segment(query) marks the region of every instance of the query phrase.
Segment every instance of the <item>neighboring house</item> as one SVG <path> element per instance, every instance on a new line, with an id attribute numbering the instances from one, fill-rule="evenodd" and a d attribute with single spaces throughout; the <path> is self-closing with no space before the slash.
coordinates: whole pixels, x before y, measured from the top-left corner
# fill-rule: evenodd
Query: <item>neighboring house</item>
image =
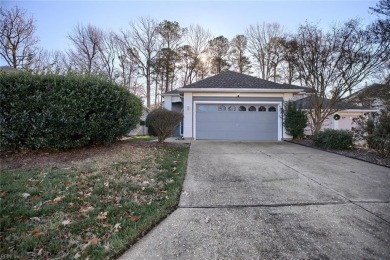
<path id="1" fill-rule="evenodd" d="M 366 107 L 379 110 L 386 108 L 385 102 L 390 99 L 390 86 L 383 84 L 372 84 L 360 90 L 345 98 L 344 101 L 355 104 L 362 107 Z"/>
<path id="2" fill-rule="evenodd" d="M 363 115 L 367 115 L 369 113 L 377 112 L 377 109 L 359 105 L 349 102 L 345 101 L 339 102 L 334 108 L 338 110 L 326 118 L 322 125 L 322 130 L 326 129 L 345 130 L 351 130 L 355 126 L 353 120 L 353 119 Z M 310 96 L 295 101 L 298 107 L 304 110 L 310 109 Z M 305 129 L 305 135 L 313 135 L 313 128 L 310 118 L 308 121 L 308 125 Z M 324 100 L 325 107 L 330 100 Z"/>
<path id="3" fill-rule="evenodd" d="M 132 130 L 128 135 L 128 136 L 143 135 L 148 135 L 148 130 L 146 126 L 144 125 L 138 124 L 135 129 Z M 140 120 L 144 122 L 145 122 L 146 118 L 150 111 L 149 110 L 147 107 L 143 107 L 142 114 Z"/>

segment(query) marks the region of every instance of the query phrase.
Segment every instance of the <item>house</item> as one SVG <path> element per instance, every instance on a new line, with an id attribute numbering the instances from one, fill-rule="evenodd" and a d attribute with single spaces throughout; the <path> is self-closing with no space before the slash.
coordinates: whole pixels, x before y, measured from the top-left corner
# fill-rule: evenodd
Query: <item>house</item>
<path id="1" fill-rule="evenodd" d="M 344 130 L 351 130 L 355 125 L 353 121 L 356 118 L 363 115 L 367 115 L 369 113 L 373 113 L 378 111 L 377 109 L 364 106 L 350 102 L 344 99 L 343 101 L 337 103 L 334 107 L 337 111 L 329 116 L 325 119 L 322 125 L 321 130 L 327 129 Z M 298 107 L 304 110 L 310 109 L 310 95 L 306 97 L 299 99 L 295 101 L 297 106 Z M 308 121 L 308 125 L 305 129 L 305 135 L 313 135 L 313 126 L 310 118 Z M 323 100 L 323 106 L 327 106 L 327 103 L 331 101 L 328 99 Z"/>
<path id="2" fill-rule="evenodd" d="M 345 98 L 344 101 L 355 104 L 358 106 L 371 108 L 379 110 L 386 108 L 386 100 L 390 100 L 390 86 L 385 84 L 372 84 L 360 90 Z"/>
<path id="3" fill-rule="evenodd" d="M 284 101 L 290 100 L 297 97 L 304 97 L 308 88 L 285 84 L 280 84 L 260 79 L 252 76 L 230 71 L 227 71 L 183 87 L 174 92 L 169 92 L 164 95 L 164 108 L 172 110 L 174 106 L 182 110 L 184 117 L 182 127 L 183 131 L 182 136 L 187 139 L 226 140 L 242 140 L 273 141 L 281 140 L 287 137 L 283 129 L 281 109 Z"/>
<path id="4" fill-rule="evenodd" d="M 285 101 L 292 100 L 298 102 L 304 108 L 304 104 L 308 104 L 307 100 L 310 95 L 310 89 L 306 87 L 272 82 L 236 72 L 227 71 L 164 94 L 164 108 L 182 112 L 184 116 L 183 123 L 179 127 L 174 136 L 181 136 L 187 139 L 202 140 L 229 140 L 252 141 L 279 141 L 283 139 L 292 138 L 285 131 L 283 124 L 282 106 Z M 365 113 L 377 111 L 378 110 L 351 104 L 344 103 L 339 103 L 339 111 L 335 114 L 330 116 L 323 124 L 323 128 L 340 129 L 351 129 L 353 125 L 353 119 Z M 312 129 L 310 125 L 305 129 L 307 135 L 312 135 Z"/>

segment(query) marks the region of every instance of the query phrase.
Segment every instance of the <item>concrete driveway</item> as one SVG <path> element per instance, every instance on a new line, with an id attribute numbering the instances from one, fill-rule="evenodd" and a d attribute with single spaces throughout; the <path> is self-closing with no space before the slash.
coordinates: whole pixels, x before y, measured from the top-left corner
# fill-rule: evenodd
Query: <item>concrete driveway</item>
<path id="1" fill-rule="evenodd" d="M 221 142 L 193 141 L 191 147 L 186 178 L 178 209 L 123 255 L 120 259 L 354 259 L 390 259 L 390 169 L 341 156 L 284 142 L 271 143 Z"/>

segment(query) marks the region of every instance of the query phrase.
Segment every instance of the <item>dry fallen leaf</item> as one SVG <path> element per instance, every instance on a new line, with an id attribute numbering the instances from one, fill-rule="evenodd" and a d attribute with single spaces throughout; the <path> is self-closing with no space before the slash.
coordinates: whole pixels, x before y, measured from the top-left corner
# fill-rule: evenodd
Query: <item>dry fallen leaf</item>
<path id="1" fill-rule="evenodd" d="M 103 220 L 107 219 L 107 216 L 108 212 L 100 212 L 97 217 L 97 220 Z"/>
<path id="2" fill-rule="evenodd" d="M 120 224 L 121 225 L 120 223 L 116 223 L 113 228 L 114 230 L 114 232 L 119 232 L 119 228 L 120 230 L 121 228 Z"/>
<path id="3" fill-rule="evenodd" d="M 45 233 L 41 231 L 37 230 L 33 230 L 31 234 L 33 236 L 40 236 L 45 235 Z"/>
<path id="4" fill-rule="evenodd" d="M 63 226 L 64 224 L 64 226 L 67 225 L 68 225 L 72 222 L 69 220 L 65 220 L 61 222 Z"/>
<path id="5" fill-rule="evenodd" d="M 24 193 L 21 195 L 25 198 L 27 198 L 31 196 L 29 193 Z"/>
<path id="6" fill-rule="evenodd" d="M 140 216 L 132 215 L 134 216 L 130 216 L 129 219 L 129 220 L 133 222 L 137 222 L 140 218 Z"/>
<path id="7" fill-rule="evenodd" d="M 74 257 L 74 259 L 78 259 L 82 256 L 81 255 L 80 253 L 76 253 Z"/>
<path id="8" fill-rule="evenodd" d="M 94 210 L 94 207 L 90 206 L 86 207 L 84 207 L 80 209 L 80 211 L 86 213 L 84 212 L 89 212 Z"/>
<path id="9" fill-rule="evenodd" d="M 54 200 L 53 198 L 53 202 L 60 202 L 61 201 L 63 197 L 61 196 L 56 197 Z"/>
<path id="10" fill-rule="evenodd" d="M 99 243 L 99 239 L 95 237 L 94 237 L 88 241 L 83 247 L 83 249 L 85 249 L 91 245 L 95 245 Z"/>
<path id="11" fill-rule="evenodd" d="M 39 256 L 42 255 L 43 251 L 43 248 L 42 248 L 38 251 L 37 255 Z"/>

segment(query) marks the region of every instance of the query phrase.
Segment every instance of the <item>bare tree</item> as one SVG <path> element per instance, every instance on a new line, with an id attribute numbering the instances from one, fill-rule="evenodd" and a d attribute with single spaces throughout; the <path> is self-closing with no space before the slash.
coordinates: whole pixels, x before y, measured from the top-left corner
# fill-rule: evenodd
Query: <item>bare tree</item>
<path id="1" fill-rule="evenodd" d="M 246 31 L 246 36 L 248 40 L 248 50 L 255 62 L 259 71 L 259 74 L 262 79 L 269 80 L 273 79 L 275 82 L 277 78 L 277 73 L 278 67 L 282 60 L 280 53 L 280 47 L 278 39 L 283 36 L 283 30 L 281 26 L 277 23 L 264 23 L 262 24 L 251 25 Z"/>
<path id="2" fill-rule="evenodd" d="M 229 48 L 229 42 L 227 38 L 223 36 L 219 36 L 209 41 L 209 50 L 212 61 L 212 69 L 214 74 L 217 74 L 226 69 L 230 66 L 229 65 L 227 61 L 227 56 Z"/>
<path id="3" fill-rule="evenodd" d="M 169 21 L 165 20 L 158 25 L 158 32 L 160 36 L 161 40 L 161 46 L 158 65 L 159 63 L 163 68 L 164 84 L 165 84 L 163 92 L 167 92 L 172 89 L 172 85 L 174 81 L 175 75 L 175 71 L 177 68 L 177 64 L 179 60 L 179 48 L 187 29 L 180 26 L 178 22 L 174 21 Z"/>
<path id="4" fill-rule="evenodd" d="M 103 75 L 108 79 L 114 82 L 117 76 L 115 73 L 116 68 L 115 67 L 117 59 L 117 55 L 116 46 L 117 42 L 115 32 L 102 32 L 102 39 L 100 44 L 98 44 L 98 52 L 97 65 L 99 72 Z"/>
<path id="5" fill-rule="evenodd" d="M 239 72 L 242 73 L 249 72 L 251 66 L 249 58 L 246 56 L 247 44 L 247 38 L 243 35 L 237 35 L 231 40 L 230 45 L 231 50 L 230 51 L 230 58 L 232 66 Z"/>
<path id="6" fill-rule="evenodd" d="M 376 35 L 379 42 L 383 42 L 385 43 L 390 41 L 390 0 L 380 0 L 376 5 L 375 7 L 370 7 L 371 10 L 377 15 L 378 15 L 378 19 L 374 22 L 371 28 L 372 30 L 375 34 Z M 387 84 L 390 85 L 390 61 L 388 61 L 387 64 L 387 76 L 385 80 L 383 81 Z"/>
<path id="7" fill-rule="evenodd" d="M 206 54 L 208 49 L 208 43 L 211 38 L 210 32 L 199 25 L 191 25 L 188 30 L 188 32 L 186 35 L 186 42 L 187 44 L 181 47 L 180 51 L 181 63 L 182 61 L 181 67 L 184 74 L 183 77 L 183 85 L 187 85 L 192 83 L 202 74 L 204 78 L 204 73 L 199 73 L 199 67 L 205 68 L 204 67 L 201 60 L 202 56 Z M 204 68 L 202 71 L 205 72 Z"/>
<path id="8" fill-rule="evenodd" d="M 0 13 L 1 17 L 0 24 L 1 31 L 0 38 L 0 55 L 8 64 L 10 66 L 14 68 L 27 68 L 31 63 L 38 50 L 36 46 L 38 42 L 38 38 L 34 36 L 36 29 L 35 22 L 32 16 L 27 16 L 26 11 L 16 6 L 10 10 L 6 10 L 2 7 L 0 7 Z"/>
<path id="9" fill-rule="evenodd" d="M 122 85 L 128 89 L 132 93 L 140 97 L 145 97 L 145 93 L 144 88 L 139 82 L 139 68 L 137 63 L 134 59 L 129 49 L 128 43 L 125 37 L 121 34 L 115 34 L 115 45 L 116 55 L 118 58 L 118 75 L 117 79 L 118 83 Z"/>
<path id="10" fill-rule="evenodd" d="M 69 50 L 68 54 L 70 62 L 76 71 L 83 73 L 89 74 L 96 73 L 97 63 L 99 52 L 100 46 L 102 43 L 103 38 L 103 34 L 102 30 L 97 27 L 90 25 L 85 26 L 77 25 L 74 29 L 73 33 L 68 35 L 68 37 L 72 43 L 74 47 L 74 49 Z"/>
<path id="11" fill-rule="evenodd" d="M 295 46 L 294 57 L 292 61 L 301 78 L 306 86 L 311 88 L 311 92 L 309 116 L 312 120 L 314 128 L 314 133 L 320 131 L 322 124 L 327 117 L 335 112 L 339 109 L 336 105 L 346 93 L 350 92 L 360 83 L 365 79 L 370 77 L 381 71 L 385 65 L 385 61 L 390 60 L 389 43 L 378 43 L 375 36 L 369 28 L 363 28 L 356 20 L 352 20 L 339 27 L 334 27 L 328 32 L 324 32 L 316 26 L 308 24 L 300 26 L 297 33 L 291 40 Z"/>
<path id="12" fill-rule="evenodd" d="M 128 47 L 128 51 L 134 61 L 136 62 L 140 69 L 141 74 L 145 77 L 146 83 L 146 93 L 147 107 L 150 107 L 151 103 L 151 89 L 152 63 L 159 48 L 158 35 L 158 25 L 156 21 L 151 18 L 139 18 L 137 23 L 130 23 L 130 30 L 126 31 L 122 31 L 123 37 L 125 40 Z"/>
<path id="13" fill-rule="evenodd" d="M 40 49 L 34 57 L 32 64 L 29 68 L 32 72 L 37 73 L 45 74 L 49 73 L 58 74 L 65 74 L 70 71 L 68 62 L 67 57 L 64 52 L 56 51 L 51 51 Z"/>

